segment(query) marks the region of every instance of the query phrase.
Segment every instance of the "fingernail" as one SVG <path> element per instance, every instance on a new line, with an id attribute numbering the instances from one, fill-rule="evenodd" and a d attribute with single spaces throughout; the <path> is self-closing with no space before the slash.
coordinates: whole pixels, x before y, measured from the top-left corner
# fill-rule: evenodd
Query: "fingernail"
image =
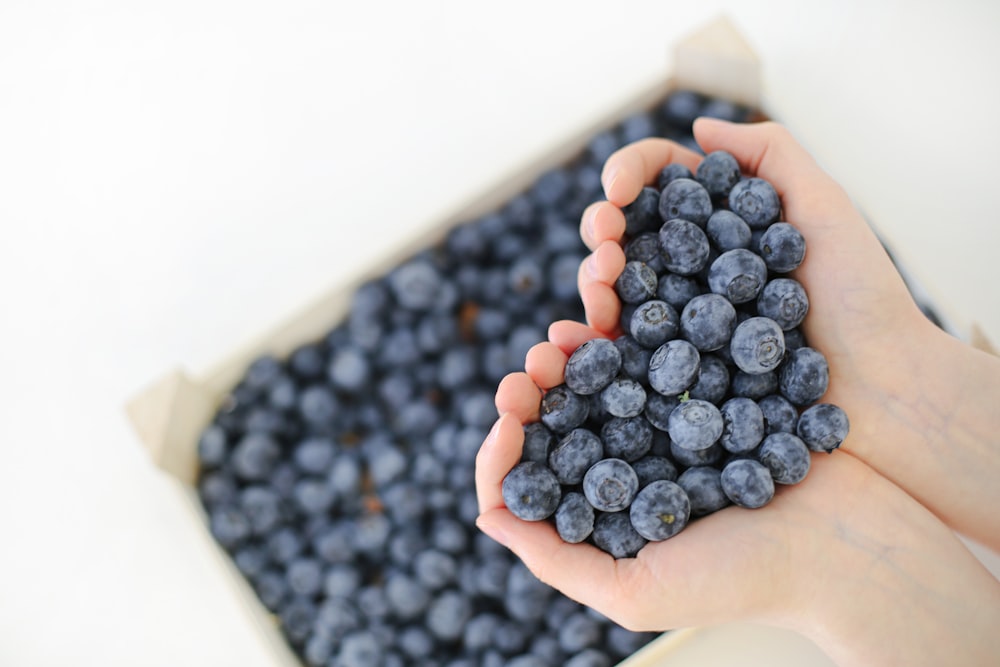
<path id="1" fill-rule="evenodd" d="M 484 521 L 480 518 L 476 519 L 476 524 L 479 529 L 488 536 L 503 546 L 508 548 L 508 538 L 505 532 L 498 527 L 488 522 Z"/>
<path id="2" fill-rule="evenodd" d="M 488 448 L 494 444 L 498 436 L 500 425 L 505 415 L 500 415 L 492 427 L 484 441 L 482 446 L 484 449 Z"/>
<path id="3" fill-rule="evenodd" d="M 584 228 L 587 235 L 592 239 L 594 238 L 594 229 L 596 214 L 596 207 L 591 207 L 586 212 L 584 218 Z"/>
<path id="4" fill-rule="evenodd" d="M 619 175 L 620 170 L 617 165 L 613 165 L 608 169 L 606 173 L 603 173 L 601 179 L 606 198 L 608 197 L 613 186 Z"/>
<path id="5" fill-rule="evenodd" d="M 596 256 L 596 251 L 588 256 L 585 262 L 586 271 L 590 277 L 596 280 L 599 276 L 598 271 Z"/>

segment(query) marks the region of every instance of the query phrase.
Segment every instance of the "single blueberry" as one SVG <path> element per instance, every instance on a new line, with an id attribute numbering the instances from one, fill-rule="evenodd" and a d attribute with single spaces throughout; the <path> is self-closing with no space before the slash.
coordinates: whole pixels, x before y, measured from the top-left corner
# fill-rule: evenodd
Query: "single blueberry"
<path id="1" fill-rule="evenodd" d="M 548 466 L 561 484 L 572 485 L 579 484 L 589 468 L 601 459 L 604 453 L 603 446 L 600 438 L 592 432 L 583 428 L 577 428 L 564 435 L 548 457 Z"/>
<path id="2" fill-rule="evenodd" d="M 268 534 L 282 519 L 281 497 L 277 492 L 268 486 L 254 485 L 243 489 L 240 495 L 240 506 L 244 514 L 250 522 L 253 532 L 261 536 Z"/>
<path id="3" fill-rule="evenodd" d="M 552 597 L 554 590 L 540 580 L 521 561 L 515 561 L 509 570 L 504 601 L 504 607 L 510 617 L 519 622 L 527 624 L 535 624 L 542 619 L 549 601 Z"/>
<path id="4" fill-rule="evenodd" d="M 650 137 L 655 136 L 657 132 L 656 124 L 651 115 L 647 111 L 643 111 L 631 115 L 621 122 L 621 126 L 622 140 L 626 143 L 632 143 Z"/>
<path id="5" fill-rule="evenodd" d="M 648 421 L 659 431 L 666 432 L 669 427 L 669 414 L 681 403 L 676 394 L 666 395 L 658 393 L 653 393 L 648 395 L 644 413 Z"/>
<path id="6" fill-rule="evenodd" d="M 244 435 L 237 444 L 232 454 L 232 466 L 238 477 L 247 481 L 263 480 L 267 477 L 280 458 L 281 454 L 280 446 L 271 436 L 264 433 L 255 432 Z"/>
<path id="7" fill-rule="evenodd" d="M 502 495 L 506 506 L 516 517 L 529 521 L 538 521 L 546 518 L 555 512 L 561 496 L 561 491 L 558 479 L 545 465 L 533 462 L 523 462 L 517 464 L 505 477 L 502 483 Z"/>
<path id="8" fill-rule="evenodd" d="M 292 458 L 298 469 L 309 474 L 324 474 L 328 472 L 336 454 L 336 447 L 330 438 L 322 436 L 313 436 L 299 442 L 292 451 Z"/>
<path id="9" fill-rule="evenodd" d="M 632 525 L 641 536 L 651 541 L 662 541 L 675 535 L 686 526 L 690 513 L 690 501 L 685 491 L 676 483 L 664 479 L 650 483 L 638 492 L 629 509 L 629 514 Z"/>
<path id="10" fill-rule="evenodd" d="M 715 354 L 708 353 L 700 355 L 700 366 L 696 381 L 689 390 L 689 398 L 701 399 L 717 405 L 724 399 L 729 389 L 730 379 L 730 373 L 725 363 Z"/>
<path id="11" fill-rule="evenodd" d="M 809 309 L 809 303 L 805 290 L 798 281 L 786 278 L 771 279 L 766 283 L 757 300 L 757 311 L 759 315 L 774 320 L 784 332 L 797 327 L 802 323 Z"/>
<path id="12" fill-rule="evenodd" d="M 628 330 L 634 339 L 646 348 L 656 348 L 677 335 L 679 318 L 677 313 L 668 303 L 654 299 L 643 302 L 637 306 L 630 319 Z"/>
<path id="13" fill-rule="evenodd" d="M 614 287 L 619 298 L 623 303 L 634 304 L 640 304 L 650 299 L 655 293 L 657 286 L 657 276 L 655 271 L 647 265 L 638 261 L 627 261 L 621 273 L 615 282 Z"/>
<path id="14" fill-rule="evenodd" d="M 708 238 L 700 227 L 687 219 L 671 218 L 661 226 L 658 235 L 661 253 L 665 269 L 678 274 L 688 276 L 698 273 L 708 262 L 711 248 Z"/>
<path id="15" fill-rule="evenodd" d="M 595 516 L 593 508 L 582 494 L 577 492 L 568 492 L 563 495 L 555 514 L 555 523 L 557 532 L 566 543 L 580 543 L 589 537 L 593 530 Z"/>
<path id="16" fill-rule="evenodd" d="M 330 426 L 337 414 L 339 407 L 338 402 L 331 390 L 327 386 L 317 384 L 304 388 L 299 396 L 298 411 L 307 424 L 315 428 L 326 428 Z"/>
<path id="17" fill-rule="evenodd" d="M 736 305 L 756 299 L 766 282 L 767 276 L 767 269 L 762 259 L 757 254 L 745 249 L 739 248 L 723 252 L 711 263 L 708 274 L 708 285 L 712 292 L 723 295 Z"/>
<path id="18" fill-rule="evenodd" d="M 622 209 L 626 223 L 625 232 L 630 238 L 644 232 L 657 231 L 662 224 L 659 214 L 659 206 L 660 194 L 659 190 L 649 187 L 644 187 L 634 201 Z"/>
<path id="19" fill-rule="evenodd" d="M 580 611 L 570 615 L 558 629 L 558 641 L 564 652 L 572 654 L 596 645 L 603 639 L 603 629 L 598 621 L 584 612 Z"/>
<path id="20" fill-rule="evenodd" d="M 739 216 L 728 210 L 721 209 L 714 212 L 707 222 L 706 231 L 710 240 L 718 251 L 723 253 L 730 250 L 750 248 L 751 229 Z"/>
<path id="21" fill-rule="evenodd" d="M 690 503 L 690 514 L 691 518 L 701 517 L 715 512 L 729 505 L 730 501 L 723 490 L 721 480 L 721 471 L 714 467 L 705 465 L 690 467 L 679 476 L 676 483 L 687 493 Z"/>
<path id="22" fill-rule="evenodd" d="M 388 574 L 385 581 L 385 592 L 388 603 L 393 612 L 401 619 L 405 620 L 415 618 L 425 613 L 430 602 L 430 593 L 419 581 L 404 572 L 394 571 Z"/>
<path id="23" fill-rule="evenodd" d="M 373 633 L 362 630 L 358 630 L 344 637 L 341 641 L 335 664 L 339 667 L 367 667 L 382 664 L 384 653 L 382 645 Z"/>
<path id="24" fill-rule="evenodd" d="M 729 350 L 735 364 L 744 372 L 750 374 L 761 374 L 776 370 L 784 358 L 785 354 L 784 337 L 781 327 L 772 319 L 765 317 L 751 317 L 738 325 L 733 332 Z"/>
<path id="25" fill-rule="evenodd" d="M 741 173 L 739 164 L 733 155 L 725 151 L 718 150 L 708 153 L 696 169 L 695 179 L 705 187 L 712 199 L 718 200 L 726 198 L 733 186 L 740 181 Z"/>
<path id="26" fill-rule="evenodd" d="M 779 369 L 779 385 L 781 394 L 793 404 L 797 406 L 807 406 L 817 401 L 825 394 L 829 381 L 829 371 L 827 361 L 821 353 L 811 347 L 803 347 L 789 351 L 784 362 Z"/>
<path id="27" fill-rule="evenodd" d="M 813 405 L 802 412 L 797 423 L 796 432 L 810 450 L 820 452 L 830 452 L 839 447 L 848 434 L 849 428 L 849 421 L 845 412 L 838 406 L 827 403 Z"/>
<path id="28" fill-rule="evenodd" d="M 592 466 L 587 472 L 583 480 L 583 492 L 590 504 L 597 510 L 604 512 L 617 512 L 623 510 L 629 506 L 638 490 L 638 478 L 633 468 L 624 460 L 612 458 L 608 458 L 600 461 Z"/>
<path id="29" fill-rule="evenodd" d="M 742 397 L 734 397 L 725 402 L 720 408 L 724 426 L 720 440 L 720 444 L 728 451 L 732 453 L 745 453 L 753 451 L 765 436 L 764 418 L 763 413 L 757 403 L 753 399 Z"/>
<path id="30" fill-rule="evenodd" d="M 614 342 L 622 357 L 622 370 L 626 376 L 642 381 L 646 378 L 650 359 L 653 351 L 643 346 L 630 335 L 626 334 L 617 338 Z"/>
<path id="31" fill-rule="evenodd" d="M 494 613 L 488 612 L 481 612 L 471 618 L 463 629 L 462 644 L 468 650 L 475 652 L 489 648 L 493 643 L 493 637 L 500 624 L 500 617 Z"/>
<path id="32" fill-rule="evenodd" d="M 769 394 L 758 399 L 757 401 L 764 418 L 766 435 L 780 432 L 789 433 L 795 433 L 798 419 L 798 412 L 794 405 L 779 394 Z"/>
<path id="33" fill-rule="evenodd" d="M 394 269 L 387 277 L 389 286 L 397 302 L 405 309 L 416 311 L 430 310 L 441 295 L 444 278 L 436 267 L 426 260 L 416 259 L 406 263 Z"/>
<path id="34" fill-rule="evenodd" d="M 745 397 L 757 400 L 778 391 L 778 375 L 775 371 L 757 374 L 750 374 L 741 370 L 737 370 L 732 374 L 730 388 L 732 396 Z"/>
<path id="35" fill-rule="evenodd" d="M 695 346 L 685 340 L 675 339 L 664 344 L 655 351 L 651 357 L 648 373 L 648 381 L 653 389 L 663 395 L 677 395 L 683 392 L 695 382 L 700 364 L 700 356 Z"/>
<path id="36" fill-rule="evenodd" d="M 786 351 L 796 349 L 807 346 L 804 335 L 799 327 L 785 331 Z"/>
<path id="37" fill-rule="evenodd" d="M 563 384 L 553 388 L 546 392 L 541 401 L 540 416 L 541 422 L 556 434 L 562 434 L 580 426 L 586 421 L 589 410 L 588 400 L 571 390 L 567 385 Z"/>
<path id="38" fill-rule="evenodd" d="M 665 166 L 658 175 L 657 180 L 657 188 L 662 191 L 669 183 L 679 178 L 690 179 L 694 179 L 693 173 L 685 166 L 679 163 L 672 163 Z"/>
<path id="39" fill-rule="evenodd" d="M 524 440 L 522 454 L 522 461 L 533 461 L 544 463 L 548 461 L 550 452 L 556 442 L 554 434 L 541 422 L 528 423 L 523 427 L 524 435 Z"/>
<path id="40" fill-rule="evenodd" d="M 324 572 L 323 591 L 328 598 L 340 598 L 345 599 L 351 596 L 360 588 L 362 581 L 360 572 L 353 564 L 334 564 Z"/>
<path id="41" fill-rule="evenodd" d="M 328 367 L 328 377 L 335 388 L 347 392 L 357 392 L 368 385 L 371 373 L 370 364 L 367 356 L 359 347 L 346 346 L 334 352 Z"/>
<path id="42" fill-rule="evenodd" d="M 736 311 L 731 302 L 723 296 L 716 294 L 704 294 L 692 298 L 684 307 L 680 316 L 680 334 L 700 351 L 716 351 L 728 344 L 736 324 Z"/>
<path id="43" fill-rule="evenodd" d="M 624 253 L 627 262 L 636 261 L 644 263 L 658 274 L 667 269 L 661 250 L 658 227 L 655 231 L 643 232 L 627 241 L 624 247 Z M 574 291 L 576 288 L 576 276 L 574 272 Z"/>
<path id="44" fill-rule="evenodd" d="M 601 437 L 605 456 L 624 460 L 630 462 L 637 460 L 648 452 L 652 444 L 653 428 L 645 417 L 641 415 L 629 418 L 612 418 L 601 427 Z"/>
<path id="45" fill-rule="evenodd" d="M 723 418 L 719 409 L 711 403 L 698 399 L 692 399 L 680 403 L 671 413 L 668 420 L 668 429 L 672 442 L 682 449 L 695 450 L 707 449 L 717 442 L 722 434 L 724 426 Z"/>
<path id="46" fill-rule="evenodd" d="M 433 636 L 442 641 L 453 641 L 461 637 L 465 624 L 472 616 L 472 605 L 468 598 L 455 590 L 446 590 L 437 596 L 431 603 L 427 612 L 426 623 L 428 628 Z"/>
<path id="47" fill-rule="evenodd" d="M 782 484 L 795 484 L 803 480 L 809 471 L 811 461 L 807 445 L 798 437 L 790 433 L 778 432 L 767 436 L 761 444 L 757 457 L 769 470 L 774 482 Z"/>
<path id="48" fill-rule="evenodd" d="M 594 545 L 617 559 L 634 557 L 647 541 L 633 528 L 627 511 L 601 513 L 596 517 L 593 536 Z"/>
<path id="49" fill-rule="evenodd" d="M 752 459 L 737 459 L 728 463 L 723 469 L 721 475 L 722 488 L 728 498 L 735 504 L 741 507 L 754 509 L 762 507 L 768 503 L 774 496 L 774 482 L 767 467 L 759 462 Z"/>
<path id="50" fill-rule="evenodd" d="M 607 654 L 600 650 L 595 648 L 588 648 L 568 658 L 564 663 L 564 667 L 612 667 L 612 661 Z"/>
<path id="51" fill-rule="evenodd" d="M 753 229 L 763 229 L 777 220 L 780 214 L 780 201 L 775 189 L 764 179 L 752 177 L 742 180 L 733 186 L 728 198 L 730 210 L 737 214 Z"/>
<path id="52" fill-rule="evenodd" d="M 250 538 L 252 533 L 252 526 L 250 521 L 240 509 L 233 507 L 223 507 L 214 508 L 209 517 L 209 525 L 210 531 L 214 538 L 226 549 L 232 551 L 246 540 Z"/>
<path id="53" fill-rule="evenodd" d="M 676 481 L 678 474 L 676 467 L 668 458 L 662 456 L 646 455 L 631 464 L 636 473 L 639 483 L 639 488 L 641 489 L 653 482 L 659 480 Z"/>
<path id="54" fill-rule="evenodd" d="M 204 468 L 211 468 L 221 466 L 228 456 L 228 439 L 226 430 L 217 424 L 212 424 L 203 431 L 199 439 L 197 449 L 199 461 Z"/>
<path id="55" fill-rule="evenodd" d="M 600 393 L 600 399 L 604 410 L 614 417 L 626 418 L 635 417 L 643 412 L 647 396 L 646 391 L 640 383 L 635 380 L 625 377 L 618 377 Z"/>
<path id="56" fill-rule="evenodd" d="M 297 558 L 289 563 L 286 572 L 289 588 L 295 596 L 313 597 L 320 592 L 323 582 L 323 572 L 319 561 L 314 558 Z"/>
<path id="57" fill-rule="evenodd" d="M 663 220 L 682 219 L 690 222 L 700 228 L 704 228 L 712 212 L 711 196 L 704 186 L 696 180 L 681 178 L 671 181 L 663 190 L 660 196 L 659 207 L 660 216 Z"/>
<path id="58" fill-rule="evenodd" d="M 690 300 L 701 294 L 702 290 L 697 279 L 672 273 L 666 272 L 659 276 L 656 294 L 657 298 L 667 303 L 677 311 L 682 310 Z"/>
<path id="59" fill-rule="evenodd" d="M 662 112 L 666 121 L 689 132 L 694 121 L 700 114 L 705 102 L 705 96 L 691 90 L 680 89 L 670 93 L 663 103 Z"/>
<path id="60" fill-rule="evenodd" d="M 769 269 L 777 273 L 787 273 L 798 267 L 804 259 L 805 253 L 805 241 L 800 232 L 792 225 L 786 222 L 776 222 L 768 227 L 761 236 L 758 247 L 760 255 Z"/>
<path id="61" fill-rule="evenodd" d="M 621 368 L 621 356 L 613 341 L 602 338 L 594 338 L 580 345 L 570 356 L 566 364 L 564 373 L 566 385 L 577 394 L 588 395 L 597 393 L 609 384 L 618 374 Z"/>

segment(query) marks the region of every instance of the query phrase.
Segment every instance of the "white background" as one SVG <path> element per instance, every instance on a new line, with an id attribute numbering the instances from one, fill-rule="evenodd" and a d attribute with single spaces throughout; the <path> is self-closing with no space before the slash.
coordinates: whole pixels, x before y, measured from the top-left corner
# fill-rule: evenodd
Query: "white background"
<path id="1" fill-rule="evenodd" d="M 149 465 L 122 412 L 124 402 L 177 363 L 198 371 L 380 256 L 380 240 L 449 209 L 670 72 L 670 45 L 725 9 L 763 60 L 766 109 L 787 124 L 858 201 L 963 334 L 974 319 L 1000 342 L 1000 303 L 996 276 L 998 232 L 1000 4 L 984 2 L 545 2 L 464 3 L 460 2 L 144 1 L 36 2 L 5 0 L 0 5 L 0 514 L 0 665 L 265 665 L 262 650 L 202 551 L 185 548 L 200 535 L 170 483 Z"/>

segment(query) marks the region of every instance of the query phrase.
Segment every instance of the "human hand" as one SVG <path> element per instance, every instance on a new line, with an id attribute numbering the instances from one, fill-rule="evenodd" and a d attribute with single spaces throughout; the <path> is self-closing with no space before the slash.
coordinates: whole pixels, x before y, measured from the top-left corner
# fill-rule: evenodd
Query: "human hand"
<path id="1" fill-rule="evenodd" d="M 726 150 L 734 155 L 745 173 L 769 180 L 781 198 L 784 218 L 798 228 L 807 242 L 806 260 L 792 274 L 809 294 L 810 310 L 802 326 L 810 345 L 825 354 L 830 364 L 830 388 L 823 400 L 841 406 L 851 419 L 851 432 L 840 448 L 858 457 L 920 501 L 957 530 L 1000 551 L 1000 517 L 990 509 L 1000 504 L 1000 453 L 1000 417 L 992 406 L 1000 392 L 1000 362 L 945 335 L 921 314 L 882 245 L 841 188 L 818 165 L 784 128 L 772 123 L 741 125 L 699 118 L 694 128 L 696 138 L 705 151 Z M 626 262 L 620 242 L 626 225 L 620 209 L 635 199 L 644 184 L 653 183 L 663 165 L 678 161 L 694 171 L 700 158 L 690 151 L 663 139 L 647 139 L 621 149 L 607 160 L 602 177 L 608 200 L 588 207 L 581 220 L 581 235 L 593 253 L 580 265 L 579 286 L 589 323 L 605 336 L 616 334 L 621 307 L 612 285 Z"/>

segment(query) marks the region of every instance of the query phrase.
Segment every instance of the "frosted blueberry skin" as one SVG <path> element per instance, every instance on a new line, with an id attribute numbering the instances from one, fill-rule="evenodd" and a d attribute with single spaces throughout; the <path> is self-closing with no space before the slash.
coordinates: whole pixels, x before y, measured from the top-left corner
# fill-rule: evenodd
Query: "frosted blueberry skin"
<path id="1" fill-rule="evenodd" d="M 732 375 L 730 389 L 733 396 L 745 397 L 757 400 L 778 391 L 778 375 L 775 371 L 758 374 L 750 374 L 738 369 Z"/>
<path id="2" fill-rule="evenodd" d="M 503 500 L 508 509 L 518 518 L 528 521 L 540 521 L 552 515 L 557 509 L 561 496 L 561 488 L 555 474 L 543 464 L 532 462 L 520 462 L 505 477 L 501 486 Z"/>
<path id="3" fill-rule="evenodd" d="M 730 501 L 723 490 L 721 480 L 721 470 L 711 466 L 693 466 L 684 471 L 677 479 L 677 484 L 687 493 L 690 504 L 690 517 L 695 518 L 707 515 L 719 510 L 729 505 Z"/>
<path id="4" fill-rule="evenodd" d="M 644 414 L 649 422 L 657 429 L 664 432 L 668 431 L 669 425 L 669 414 L 681 403 L 676 395 L 665 395 L 655 392 L 648 395 L 644 411 Z"/>
<path id="5" fill-rule="evenodd" d="M 628 261 L 614 284 L 615 290 L 621 302 L 631 304 L 641 304 L 653 297 L 657 289 L 658 279 L 655 271 L 644 263 L 637 261 Z"/>
<path id="6" fill-rule="evenodd" d="M 540 409 L 540 418 L 543 424 L 556 434 L 562 434 L 580 426 L 586 421 L 589 413 L 589 404 L 586 398 L 574 392 L 564 384 L 549 390 L 542 398 Z"/>
<path id="7" fill-rule="evenodd" d="M 767 277 L 767 269 L 763 260 L 756 254 L 746 249 L 739 248 L 723 252 L 711 263 L 708 273 L 708 285 L 712 292 L 723 295 L 734 304 L 742 304 L 756 299 L 766 283 Z"/>
<path id="8" fill-rule="evenodd" d="M 759 462 L 752 459 L 737 459 L 728 463 L 723 469 L 720 477 L 723 490 L 726 495 L 734 504 L 746 508 L 754 509 L 765 506 L 774 496 L 774 482 L 767 467 Z"/>
<path id="9" fill-rule="evenodd" d="M 647 454 L 652 446 L 653 428 L 646 418 L 642 415 L 629 418 L 612 418 L 601 427 L 601 438 L 604 448 L 604 456 L 612 458 L 620 459 L 630 462 L 635 461 Z"/>
<path id="10" fill-rule="evenodd" d="M 738 215 L 753 229 L 764 229 L 772 223 L 778 220 L 780 213 L 780 200 L 774 188 L 765 180 L 753 177 L 742 180 L 733 187 L 728 196 L 729 209 Z"/>
<path id="11" fill-rule="evenodd" d="M 758 399 L 758 404 L 764 417 L 766 435 L 780 432 L 789 433 L 795 433 L 798 419 L 798 412 L 794 405 L 779 394 L 769 394 Z"/>
<path id="12" fill-rule="evenodd" d="M 633 237 L 641 233 L 649 231 L 656 231 L 662 223 L 659 213 L 660 190 L 645 186 L 634 201 L 622 209 L 626 222 L 625 232 L 628 236 Z"/>
<path id="13" fill-rule="evenodd" d="M 587 539 L 593 531 L 595 519 L 595 513 L 593 508 L 582 494 L 578 492 L 569 492 L 564 494 L 555 513 L 555 523 L 557 532 L 566 543 L 580 543 Z"/>
<path id="14" fill-rule="evenodd" d="M 626 375 L 633 379 L 644 380 L 648 371 L 649 361 L 652 355 L 652 350 L 643 346 L 630 335 L 626 334 L 617 338 L 614 342 L 622 357 L 622 369 Z"/>
<path id="15" fill-rule="evenodd" d="M 577 428 L 566 434 L 551 452 L 548 458 L 548 466 L 561 484 L 570 485 L 579 484 L 590 467 L 602 459 L 604 453 L 603 444 L 600 438 L 592 432 L 583 428 Z"/>
<path id="16" fill-rule="evenodd" d="M 838 406 L 827 403 L 812 405 L 801 413 L 797 424 L 796 432 L 810 450 L 820 452 L 830 452 L 839 447 L 848 434 L 849 428 L 849 421 L 845 412 Z"/>
<path id="17" fill-rule="evenodd" d="M 596 546 L 617 559 L 634 557 L 647 542 L 634 528 L 631 523 L 628 512 L 603 512 L 596 517 L 592 538 Z"/>
<path id="18" fill-rule="evenodd" d="M 720 439 L 720 443 L 727 451 L 738 454 L 750 452 L 760 444 L 765 434 L 764 418 L 763 413 L 757 403 L 752 399 L 741 397 L 736 397 L 724 402 L 720 408 L 724 426 Z"/>
<path id="19" fill-rule="evenodd" d="M 622 418 L 629 418 L 642 414 L 647 398 L 646 390 L 640 383 L 633 379 L 626 377 L 618 377 L 600 393 L 600 399 L 604 410 L 612 416 Z"/>
<path id="20" fill-rule="evenodd" d="M 735 327 L 737 317 L 735 308 L 729 300 L 719 294 L 704 294 L 692 298 L 684 307 L 680 316 L 680 334 L 699 350 L 705 352 L 718 350 L 728 343 Z"/>
<path id="21" fill-rule="evenodd" d="M 739 369 L 749 374 L 760 374 L 772 371 L 779 367 L 785 356 L 784 336 L 781 328 L 775 321 L 765 317 L 751 317 L 738 325 L 733 332 L 730 344 L 730 352 L 734 362 Z"/>
<path id="22" fill-rule="evenodd" d="M 687 525 L 690 513 L 690 501 L 685 491 L 676 483 L 665 480 L 659 480 L 651 483 L 638 492 L 629 509 L 630 520 L 635 530 L 643 537 L 651 541 L 662 541 L 675 535 Z"/>
<path id="23" fill-rule="evenodd" d="M 638 478 L 633 468 L 624 460 L 612 458 L 606 458 L 595 464 L 589 469 L 584 477 L 582 486 L 584 495 L 589 503 L 597 510 L 604 512 L 618 512 L 627 508 L 633 500 L 638 490 Z"/>
<path id="24" fill-rule="evenodd" d="M 803 347 L 787 352 L 785 360 L 779 370 L 778 380 L 781 394 L 793 404 L 800 407 L 810 405 L 820 399 L 825 393 L 828 387 L 829 379 L 829 371 L 827 361 L 821 353 L 811 347 Z"/>
<path id="25" fill-rule="evenodd" d="M 549 455 L 556 442 L 555 436 L 542 422 L 533 422 L 523 426 L 524 438 L 521 461 L 548 462 Z"/>
<path id="26" fill-rule="evenodd" d="M 582 344 L 569 357 L 564 371 L 565 383 L 573 392 L 584 396 L 594 394 L 602 390 L 619 374 L 621 367 L 621 356 L 613 341 L 601 338 L 595 338 Z"/>
<path id="27" fill-rule="evenodd" d="M 652 298 L 637 306 L 629 321 L 628 331 L 636 341 L 646 348 L 654 349 L 676 336 L 679 328 L 679 317 L 675 309 L 665 302 Z"/>
<path id="28" fill-rule="evenodd" d="M 751 229 L 739 216 L 729 210 L 717 210 L 710 217 L 706 226 L 706 231 L 710 241 L 719 252 L 724 252 L 736 249 L 745 249 L 750 247 L 751 237 Z"/>
<path id="29" fill-rule="evenodd" d="M 786 222 L 776 222 L 768 227 L 761 236 L 757 248 L 760 255 L 770 271 L 777 273 L 788 273 L 798 267 L 804 259 L 806 248 L 804 237 L 794 226 Z"/>
<path id="30" fill-rule="evenodd" d="M 787 485 L 798 483 L 805 478 L 810 468 L 811 461 L 809 451 L 806 445 L 799 437 L 790 433 L 778 432 L 767 436 L 761 444 L 757 457 L 761 463 L 767 467 L 774 482 Z"/>
<path id="31" fill-rule="evenodd" d="M 667 396 L 680 394 L 695 382 L 700 364 L 700 356 L 696 348 L 689 342 L 675 338 L 660 347 L 652 354 L 648 371 L 648 380 L 651 387 L 659 393 Z"/>
<path id="32" fill-rule="evenodd" d="M 698 399 L 692 399 L 680 403 L 671 413 L 668 419 L 668 432 L 673 443 L 681 448 L 689 450 L 704 450 L 717 443 L 724 430 L 724 421 L 719 408 L 709 402 Z"/>
<path id="33" fill-rule="evenodd" d="M 774 320 L 783 331 L 788 331 L 797 327 L 802 323 L 809 310 L 809 302 L 805 290 L 796 280 L 787 278 L 775 278 L 766 283 L 757 300 L 757 311 L 759 315 Z"/>
<path id="34" fill-rule="evenodd" d="M 666 266 L 660 248 L 658 229 L 642 233 L 627 241 L 624 247 L 625 261 L 638 261 L 647 265 L 658 274 L 666 270 Z M 576 289 L 575 274 L 574 275 L 574 290 Z"/>
<path id="35" fill-rule="evenodd" d="M 723 447 L 717 442 L 707 448 L 699 450 L 693 450 L 682 447 L 671 440 L 669 444 L 669 454 L 674 461 L 678 464 L 685 467 L 704 466 L 716 466 L 723 461 L 727 453 Z"/>
<path id="36" fill-rule="evenodd" d="M 707 353 L 700 356 L 700 366 L 696 381 L 689 390 L 689 397 L 704 400 L 718 405 L 725 397 L 729 389 L 730 381 L 730 373 L 725 363 L 717 355 Z"/>
<path id="37" fill-rule="evenodd" d="M 657 188 L 662 191 L 668 185 L 673 181 L 679 179 L 693 179 L 694 175 L 687 167 L 679 163 L 673 163 L 664 167 L 657 176 Z"/>
<path id="38" fill-rule="evenodd" d="M 676 310 L 680 311 L 693 298 L 701 294 L 702 290 L 696 279 L 689 277 L 667 272 L 659 276 L 656 294 L 658 299 L 667 303 Z"/>
<path id="39" fill-rule="evenodd" d="M 684 178 L 679 178 L 673 180 L 662 189 L 659 202 L 659 213 L 662 220 L 683 219 L 703 228 L 712 213 L 712 203 L 710 194 L 702 184 L 695 180 Z"/>
<path id="40" fill-rule="evenodd" d="M 632 463 L 632 466 L 636 473 L 639 483 L 639 488 L 641 489 L 653 482 L 659 480 L 676 481 L 678 475 L 678 471 L 675 465 L 667 458 L 663 456 L 647 455 Z"/>
<path id="41" fill-rule="evenodd" d="M 662 257 L 665 269 L 678 274 L 688 276 L 696 274 L 705 267 L 708 261 L 710 252 L 710 245 L 707 237 L 701 228 L 689 220 L 677 218 L 671 218 L 661 226 L 658 237 Z"/>
<path id="42" fill-rule="evenodd" d="M 726 198 L 733 187 L 740 181 L 741 175 L 740 167 L 734 156 L 725 151 L 714 151 L 707 154 L 697 168 L 695 179 L 703 185 L 713 200 L 721 200 Z"/>

